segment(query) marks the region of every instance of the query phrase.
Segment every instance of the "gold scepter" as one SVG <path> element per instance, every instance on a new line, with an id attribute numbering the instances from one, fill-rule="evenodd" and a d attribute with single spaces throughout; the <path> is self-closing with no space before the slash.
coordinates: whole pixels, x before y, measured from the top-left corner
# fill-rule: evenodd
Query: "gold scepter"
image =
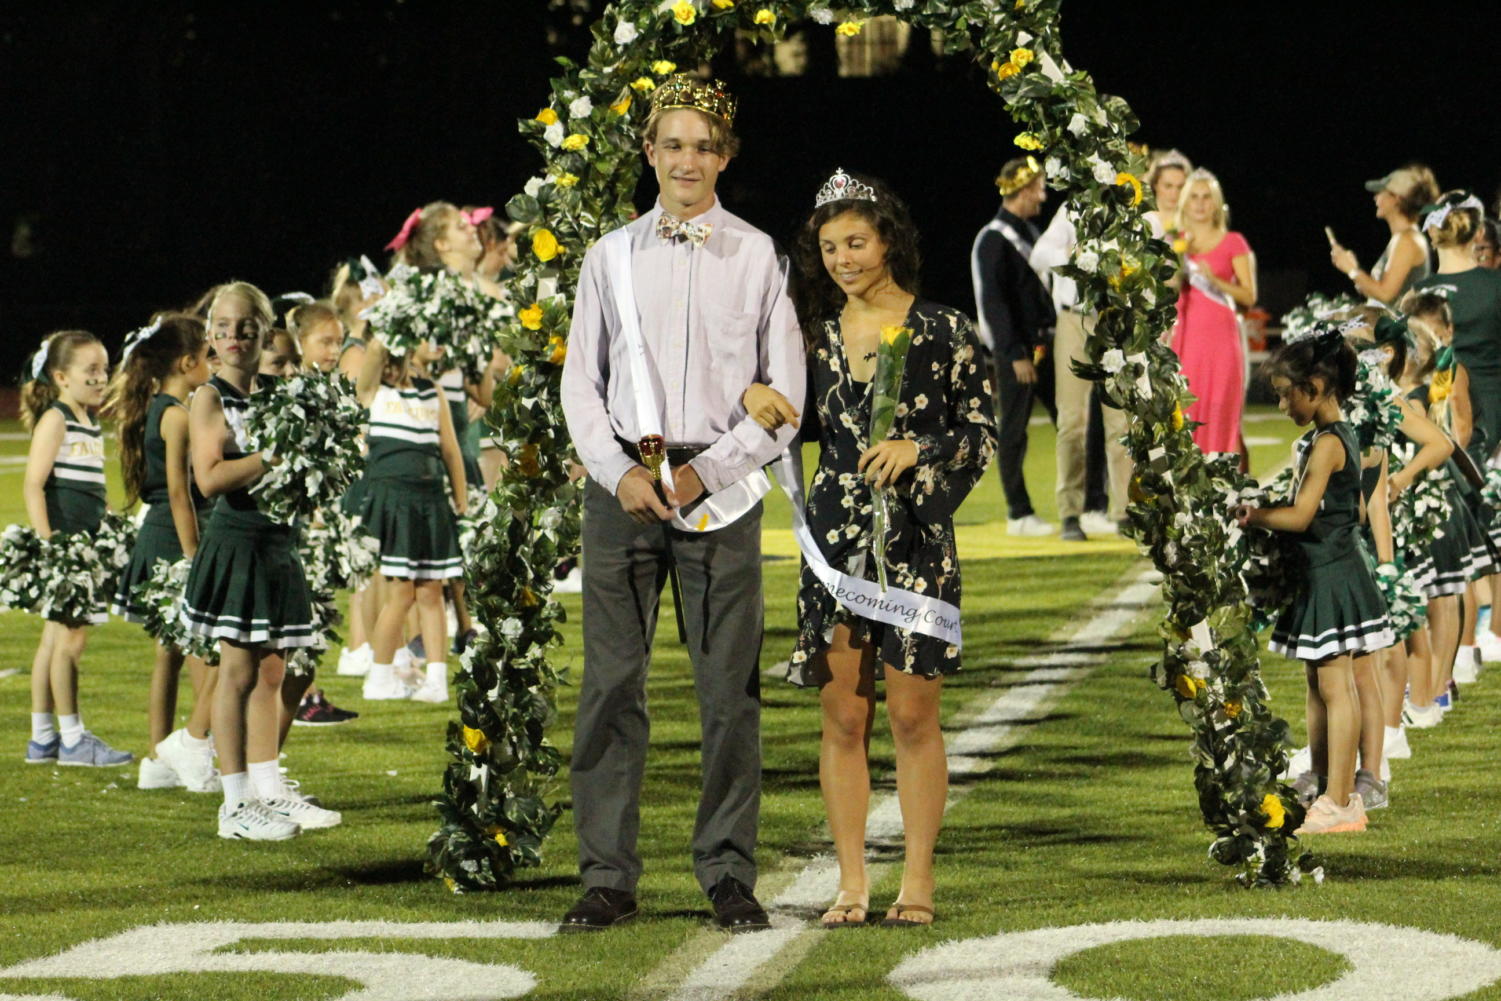
<path id="1" fill-rule="evenodd" d="M 674 605 L 676 625 L 680 642 L 686 644 L 687 638 L 684 616 L 681 585 L 672 545 L 670 522 L 662 522 L 662 529 L 668 564 L 669 577 Z M 651 473 L 659 498 L 666 502 L 661 472 L 666 453 L 665 442 L 661 435 L 646 435 L 639 440 L 638 447 L 642 462 Z"/>

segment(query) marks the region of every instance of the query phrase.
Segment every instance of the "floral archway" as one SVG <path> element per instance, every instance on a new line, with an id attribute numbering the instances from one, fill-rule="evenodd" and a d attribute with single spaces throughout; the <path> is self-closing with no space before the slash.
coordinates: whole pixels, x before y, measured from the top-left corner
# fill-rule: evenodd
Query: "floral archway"
<path id="1" fill-rule="evenodd" d="M 641 161 L 637 132 L 654 86 L 679 67 L 692 68 L 738 34 L 770 44 L 792 20 L 808 18 L 854 36 L 873 15 L 895 15 L 942 38 L 948 51 L 972 51 L 1021 131 L 1013 143 L 1044 158 L 1050 183 L 1074 202 L 1079 243 L 1067 273 L 1099 318 L 1086 346 L 1085 374 L 1100 381 L 1108 401 L 1131 414 L 1128 446 L 1137 467 L 1129 519 L 1164 578 L 1163 655 L 1151 672 L 1192 730 L 1196 786 L 1205 823 L 1216 836 L 1209 854 L 1250 886 L 1294 882 L 1312 860 L 1290 852 L 1303 808 L 1277 778 L 1284 767 L 1289 726 L 1267 710 L 1243 576 L 1248 547 L 1229 515 L 1240 494 L 1252 486 L 1229 458 L 1208 459 L 1195 446 L 1182 415 L 1187 390 L 1175 357 L 1158 339 L 1173 320 L 1173 256 L 1140 219 L 1142 158 L 1126 142 L 1137 123 L 1123 99 L 1098 94 L 1089 75 L 1064 61 L 1059 40 L 1060 0 L 841 0 L 837 11 L 825 0 L 617 0 L 591 28 L 594 40 L 585 65 L 563 61 L 544 107 L 519 127 L 546 165 L 505 208 L 526 230 L 519 269 L 509 285 L 518 318 L 503 334 L 503 346 L 516 362 L 496 393 L 492 414 L 512 464 L 497 487 L 469 569 L 471 601 L 490 634 L 466 653 L 457 685 L 459 719 L 449 725 L 439 828 L 428 842 L 430 868 L 456 891 L 499 888 L 520 868 L 540 864 L 542 843 L 562 810 L 546 798 L 562 759 L 546 738 L 558 678 L 548 660 L 563 610 L 551 597 L 553 566 L 579 547 L 579 490 L 567 479 L 570 450 L 558 391 L 574 291 L 584 252 L 598 237 L 630 220 Z"/>

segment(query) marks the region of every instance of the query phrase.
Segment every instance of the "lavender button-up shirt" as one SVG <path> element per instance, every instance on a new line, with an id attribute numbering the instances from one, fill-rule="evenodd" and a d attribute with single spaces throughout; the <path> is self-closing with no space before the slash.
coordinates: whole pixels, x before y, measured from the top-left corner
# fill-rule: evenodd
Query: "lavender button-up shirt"
<path id="1" fill-rule="evenodd" d="M 803 341 L 787 290 L 785 269 L 771 238 L 716 204 L 691 222 L 712 224 L 713 230 L 701 248 L 682 238 L 664 240 L 655 235 L 660 205 L 626 227 L 631 237 L 632 282 L 648 361 L 659 379 L 658 406 L 666 443 L 707 447 L 691 464 L 708 492 L 719 491 L 775 459 L 797 433 L 790 425 L 769 433 L 749 418 L 740 398 L 754 381 L 773 387 L 800 409 L 804 401 L 806 377 Z M 614 494 L 620 479 L 636 464 L 615 439 L 640 441 L 628 346 L 622 336 L 603 251 L 597 244 L 588 251 L 582 264 L 562 381 L 562 401 L 569 431 L 582 463 L 597 484 Z"/>

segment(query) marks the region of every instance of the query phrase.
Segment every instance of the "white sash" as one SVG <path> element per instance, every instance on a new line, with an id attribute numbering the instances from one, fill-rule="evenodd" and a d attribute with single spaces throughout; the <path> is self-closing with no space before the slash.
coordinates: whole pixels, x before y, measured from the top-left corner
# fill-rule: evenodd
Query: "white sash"
<path id="1" fill-rule="evenodd" d="M 800 451 L 794 446 L 779 457 L 775 470 L 777 480 L 791 502 L 794 536 L 809 569 L 841 606 L 862 618 L 900 627 L 943 640 L 957 648 L 963 648 L 959 609 L 951 603 L 892 586 L 882 593 L 877 583 L 843 573 L 826 562 L 805 520 Z"/>
<path id="2" fill-rule="evenodd" d="M 1233 300 L 1211 282 L 1205 272 L 1206 266 L 1190 258 L 1187 263 L 1187 268 L 1190 284 L 1208 298 L 1231 312 L 1238 315 Z"/>
<path id="3" fill-rule="evenodd" d="M 662 435 L 662 422 L 656 373 L 648 357 L 640 325 L 633 285 L 630 233 L 623 226 L 605 235 L 601 240 L 615 305 L 629 353 L 639 436 Z M 770 491 L 770 483 L 764 472 L 758 469 L 732 484 L 684 507 L 674 515 L 671 524 L 680 530 L 703 532 L 725 527 L 744 515 Z M 674 489 L 670 465 L 664 456 L 661 470 L 662 480 L 668 489 Z"/>

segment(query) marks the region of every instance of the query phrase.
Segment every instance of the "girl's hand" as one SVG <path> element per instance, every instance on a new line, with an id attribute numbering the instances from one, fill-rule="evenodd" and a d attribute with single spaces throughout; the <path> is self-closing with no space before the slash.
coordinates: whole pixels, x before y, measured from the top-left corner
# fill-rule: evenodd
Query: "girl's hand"
<path id="1" fill-rule="evenodd" d="M 1252 517 L 1256 509 L 1248 504 L 1240 504 L 1235 507 L 1233 514 L 1238 526 L 1242 528 L 1248 527 L 1251 523 Z"/>
<path id="2" fill-rule="evenodd" d="M 1358 268 L 1358 261 L 1354 253 L 1340 245 L 1334 243 L 1331 247 L 1330 257 L 1332 264 L 1342 273 L 1347 273 Z"/>
<path id="3" fill-rule="evenodd" d="M 787 423 L 795 428 L 799 426 L 799 413 L 781 393 L 760 383 L 754 383 L 746 390 L 742 397 L 742 402 L 751 418 L 767 431 L 774 431 Z"/>
<path id="4" fill-rule="evenodd" d="M 863 452 L 857 466 L 867 482 L 878 488 L 890 487 L 906 471 L 916 465 L 919 457 L 919 448 L 915 442 L 905 439 L 894 439 L 881 442 Z"/>
<path id="5" fill-rule="evenodd" d="M 1411 477 L 1406 475 L 1407 471 L 1405 469 L 1388 477 L 1388 492 L 1389 500 L 1394 501 L 1411 485 Z"/>

